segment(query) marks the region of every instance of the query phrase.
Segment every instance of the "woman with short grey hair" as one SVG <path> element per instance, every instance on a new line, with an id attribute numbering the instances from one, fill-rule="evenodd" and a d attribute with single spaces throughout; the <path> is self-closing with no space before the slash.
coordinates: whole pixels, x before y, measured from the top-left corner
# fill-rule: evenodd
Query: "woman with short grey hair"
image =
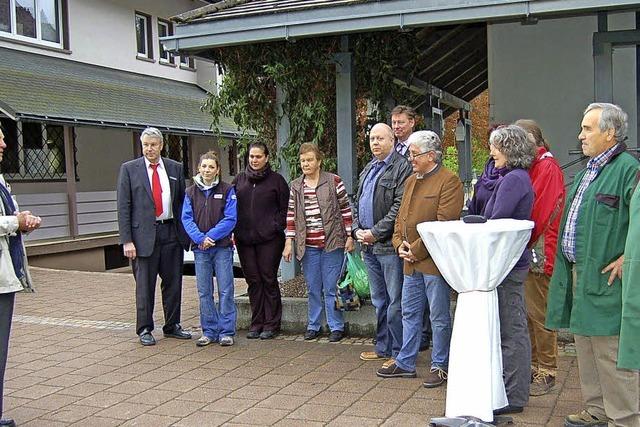
<path id="1" fill-rule="evenodd" d="M 505 156 L 506 167 L 510 169 L 520 168 L 524 169 L 528 169 L 531 165 L 535 157 L 535 147 L 528 138 L 525 130 L 519 126 L 512 125 L 498 128 L 491 133 L 489 141 L 491 146 L 500 152 Z"/>
<path id="2" fill-rule="evenodd" d="M 518 126 L 510 125 L 495 129 L 490 136 L 490 158 L 481 177 L 476 184 L 473 198 L 468 205 L 470 214 L 482 215 L 490 219 L 509 218 L 520 220 L 530 220 L 534 198 L 534 194 L 528 170 L 535 156 L 535 145 L 528 139 L 526 131 Z M 525 305 L 523 284 L 528 272 L 529 264 L 529 251 L 525 250 L 512 270 L 497 288 L 498 294 L 501 342 L 503 363 L 503 373 L 509 405 L 493 412 L 497 415 L 522 412 L 529 399 L 531 350 Z"/>

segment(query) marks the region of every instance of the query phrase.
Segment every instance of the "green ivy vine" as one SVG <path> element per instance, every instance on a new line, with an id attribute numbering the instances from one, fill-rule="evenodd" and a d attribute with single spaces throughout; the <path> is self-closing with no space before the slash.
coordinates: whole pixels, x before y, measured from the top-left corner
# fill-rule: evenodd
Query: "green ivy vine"
<path id="1" fill-rule="evenodd" d="M 233 120 L 241 133 L 239 154 L 244 155 L 249 142 L 254 138 L 265 142 L 275 155 L 271 156 L 276 168 L 282 161 L 289 165 L 292 178 L 299 175 L 298 150 L 301 143 L 310 142 L 318 144 L 325 155 L 324 169 L 336 171 L 336 99 L 334 54 L 340 51 L 340 37 L 302 39 L 292 42 L 276 42 L 220 48 L 213 51 L 213 58 L 224 73 L 223 83 L 218 92 L 209 94 L 202 109 L 212 116 L 212 129 L 219 134 L 222 118 L 227 117 Z M 406 63 L 418 55 L 414 33 L 377 32 L 350 35 L 350 50 L 354 55 L 356 78 L 357 132 L 357 150 L 360 167 L 370 158 L 367 140 L 367 130 L 372 123 L 385 120 L 388 103 L 415 105 L 415 95 L 393 83 L 396 69 L 405 68 Z M 279 151 L 276 146 L 276 131 L 283 114 L 288 116 L 290 123 L 290 139 Z M 281 113 L 276 110 L 276 86 L 286 93 Z"/>

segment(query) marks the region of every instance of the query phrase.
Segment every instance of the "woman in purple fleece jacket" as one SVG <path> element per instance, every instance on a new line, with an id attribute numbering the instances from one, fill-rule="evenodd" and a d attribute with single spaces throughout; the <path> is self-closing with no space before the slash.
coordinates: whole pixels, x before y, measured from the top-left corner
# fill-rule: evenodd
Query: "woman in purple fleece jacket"
<path id="1" fill-rule="evenodd" d="M 534 198 L 534 194 L 529 175 L 527 170 L 535 158 L 535 147 L 528 139 L 525 131 L 517 126 L 511 125 L 496 129 L 490 136 L 491 157 L 474 189 L 474 196 L 468 205 L 470 214 L 483 215 L 489 219 L 509 218 L 523 220 L 530 220 Z M 513 269 L 498 287 L 498 294 L 503 365 L 503 373 L 508 400 L 508 406 L 494 411 L 495 415 L 521 412 L 528 402 L 529 397 L 531 350 L 528 332 L 523 283 L 527 275 L 529 264 L 529 251 L 525 250 Z"/>

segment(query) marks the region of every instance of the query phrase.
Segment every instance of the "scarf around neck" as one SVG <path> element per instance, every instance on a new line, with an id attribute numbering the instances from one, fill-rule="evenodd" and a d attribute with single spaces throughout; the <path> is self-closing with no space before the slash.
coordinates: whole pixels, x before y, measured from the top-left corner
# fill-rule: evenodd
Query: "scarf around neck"
<path id="1" fill-rule="evenodd" d="M 260 170 L 253 170 L 248 163 L 245 169 L 245 173 L 250 181 L 255 182 L 260 181 L 266 178 L 272 171 L 269 163 L 267 163 L 265 167 Z"/>

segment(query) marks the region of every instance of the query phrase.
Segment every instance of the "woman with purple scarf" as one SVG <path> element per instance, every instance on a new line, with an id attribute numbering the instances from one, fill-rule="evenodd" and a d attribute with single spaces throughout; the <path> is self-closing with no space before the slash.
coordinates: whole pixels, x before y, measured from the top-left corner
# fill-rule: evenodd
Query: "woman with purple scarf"
<path id="1" fill-rule="evenodd" d="M 528 171 L 535 157 L 535 145 L 530 142 L 524 129 L 514 125 L 499 127 L 490 134 L 490 158 L 474 189 L 474 195 L 469 204 L 469 213 L 484 216 L 490 219 L 508 218 L 522 220 L 530 220 L 534 197 L 534 193 Z M 508 406 L 494 411 L 495 415 L 522 412 L 529 398 L 531 351 L 524 296 L 524 283 L 529 269 L 529 251 L 525 250 L 512 270 L 497 288 L 498 294 L 502 356 L 503 360 L 503 373 L 508 400 Z"/>

